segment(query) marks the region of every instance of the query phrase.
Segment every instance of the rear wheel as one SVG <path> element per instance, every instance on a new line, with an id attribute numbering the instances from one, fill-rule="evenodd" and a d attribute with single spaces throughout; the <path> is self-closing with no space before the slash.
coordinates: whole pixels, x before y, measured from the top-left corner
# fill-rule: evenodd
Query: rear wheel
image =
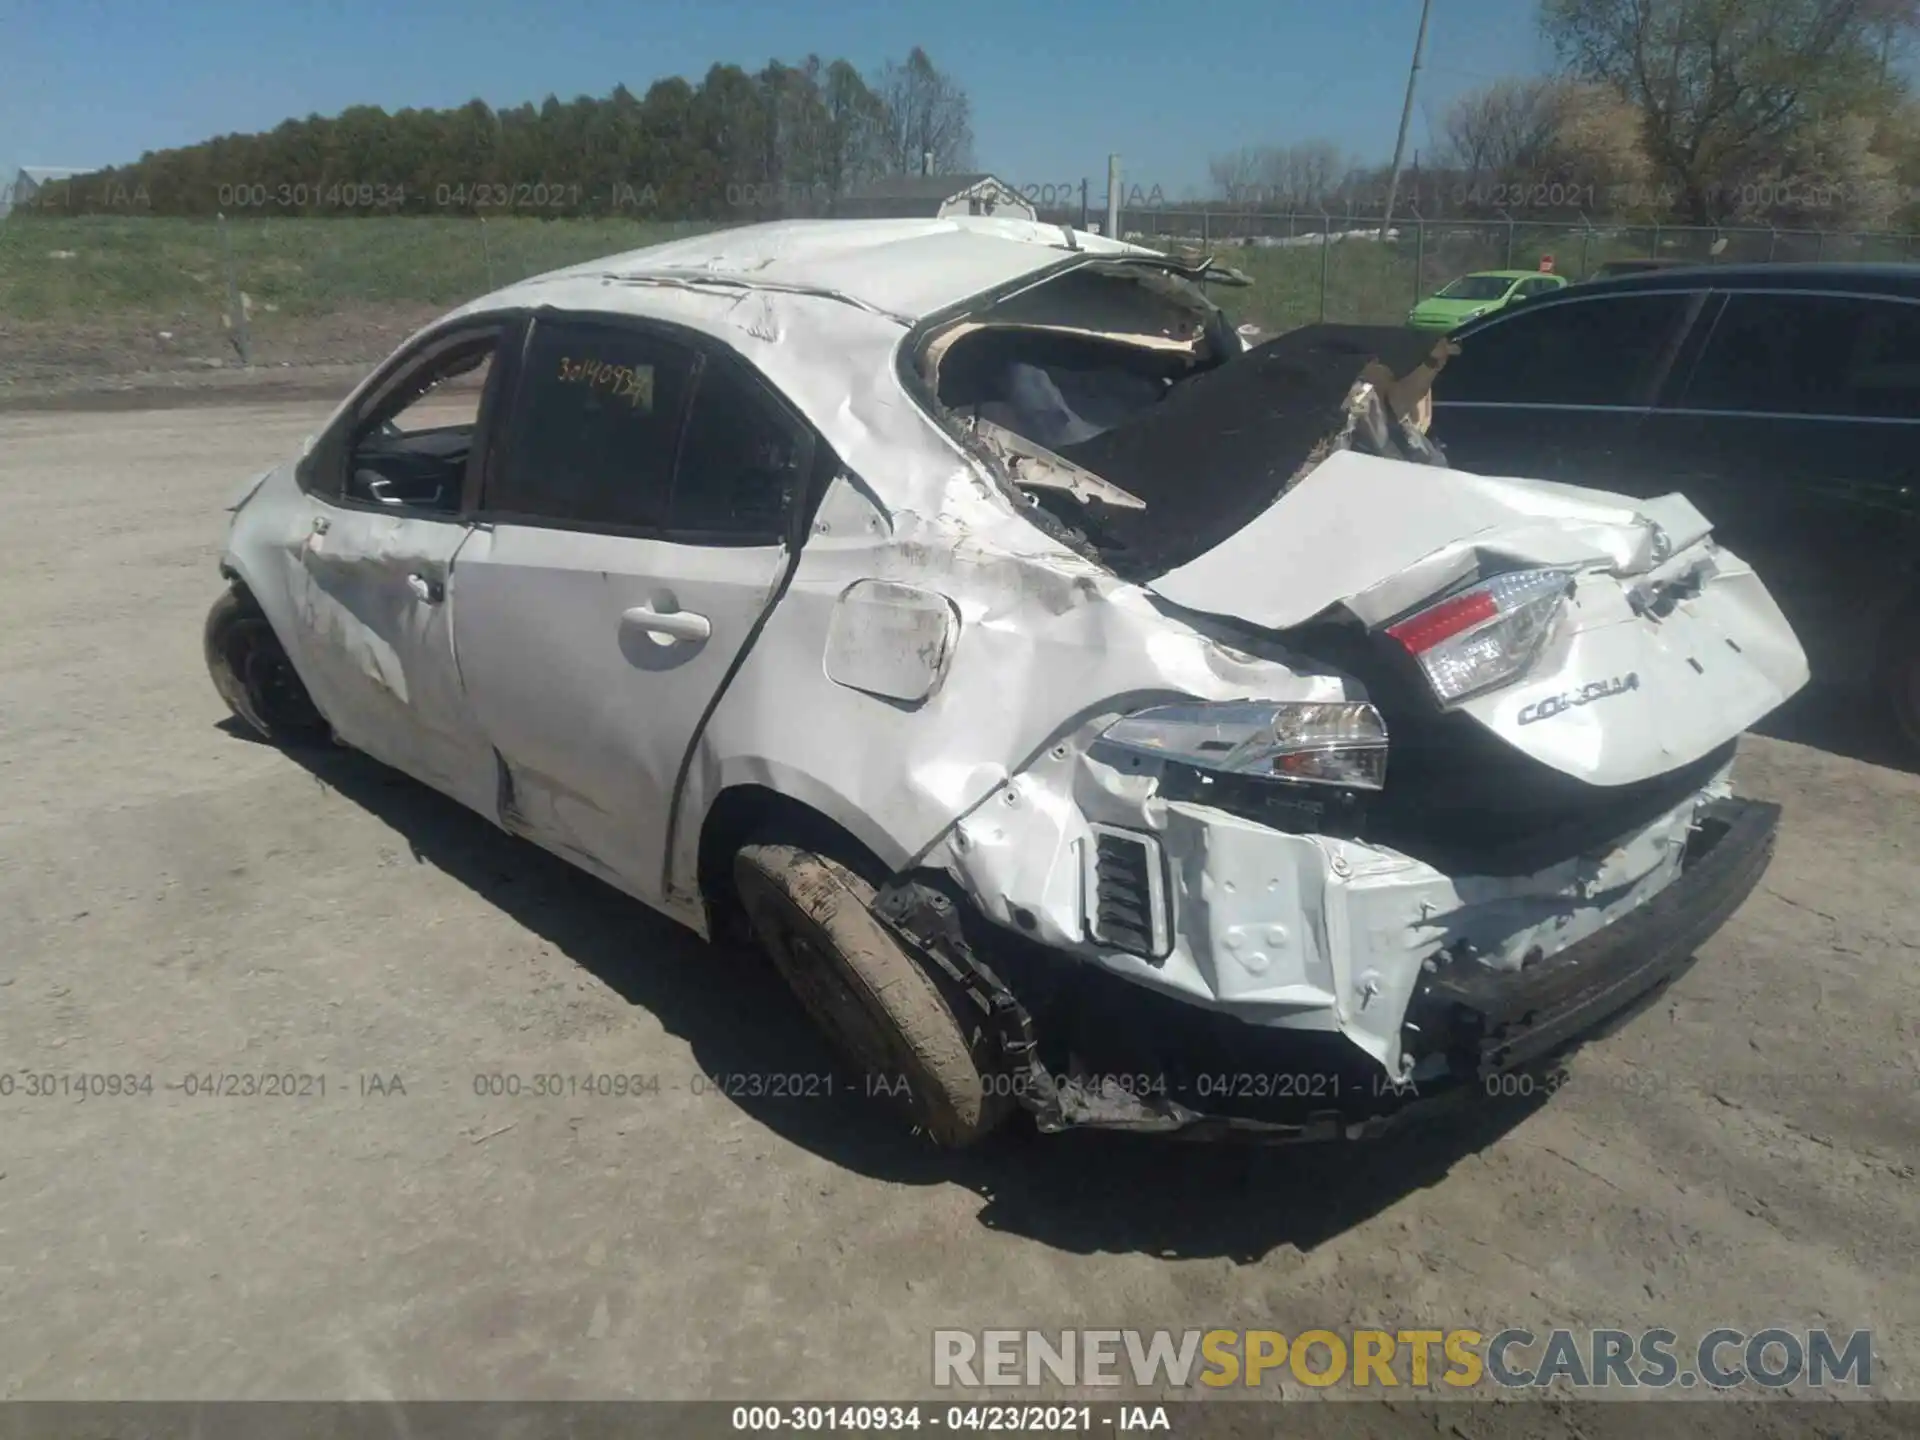
<path id="1" fill-rule="evenodd" d="M 328 738 L 330 729 L 317 710 L 268 621 L 248 594 L 236 587 L 221 597 L 210 610 L 204 630 L 205 655 L 213 682 L 235 716 L 265 738 L 278 743 L 318 743 Z"/>
<path id="2" fill-rule="evenodd" d="M 757 844 L 744 847 L 735 858 L 735 886 L 756 937 L 832 1044 L 869 1076 L 870 1093 L 901 1108 L 940 1145 L 956 1148 L 974 1143 L 1004 1119 L 1010 1108 L 1005 1096 L 995 1092 L 981 1059 L 986 1047 L 976 1028 L 971 1030 L 934 980 L 870 912 L 874 887 L 840 863 L 813 852 L 785 845 Z"/>

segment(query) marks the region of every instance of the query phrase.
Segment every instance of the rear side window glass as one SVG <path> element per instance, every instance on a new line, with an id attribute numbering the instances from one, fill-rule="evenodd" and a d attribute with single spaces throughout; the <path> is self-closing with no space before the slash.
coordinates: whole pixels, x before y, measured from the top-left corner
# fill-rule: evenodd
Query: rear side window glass
<path id="1" fill-rule="evenodd" d="M 1729 299 L 1689 385 L 1684 407 L 1768 414 L 1920 419 L 1920 305 L 1840 296 L 1736 294 Z"/>
<path id="2" fill-rule="evenodd" d="M 670 524 L 673 531 L 741 539 L 777 540 L 785 534 L 787 518 L 807 475 L 811 452 L 811 432 L 785 412 L 761 386 L 730 363 L 710 361 L 697 384 L 674 488 Z"/>
<path id="3" fill-rule="evenodd" d="M 1526 308 L 1460 341 L 1462 353 L 1449 360 L 1435 386 L 1436 400 L 1573 406 L 1644 405 L 1659 362 L 1685 318 L 1690 297 L 1679 294 L 1615 296 Z"/>
<path id="4" fill-rule="evenodd" d="M 571 322 L 536 323 L 522 372 L 508 446 L 488 477 L 483 509 L 564 524 L 656 529 L 666 524 L 676 456 L 694 362 L 692 350 L 638 329 Z"/>

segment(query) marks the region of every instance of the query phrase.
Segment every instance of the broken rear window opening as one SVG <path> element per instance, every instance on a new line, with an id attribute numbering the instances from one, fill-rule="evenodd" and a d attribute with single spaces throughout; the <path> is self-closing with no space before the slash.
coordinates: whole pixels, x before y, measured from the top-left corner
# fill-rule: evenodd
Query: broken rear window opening
<path id="1" fill-rule="evenodd" d="M 1147 580 L 1195 559 L 1245 526 L 1329 455 L 1340 449 L 1441 466 L 1445 459 L 1424 434 L 1428 387 L 1452 350 L 1450 342 L 1396 327 L 1308 325 L 1243 352 L 1223 337 L 1219 311 L 1183 281 L 1160 275 L 1150 302 L 1118 303 L 1121 287 L 1140 285 L 1138 277 L 1086 276 L 1070 291 L 1075 272 L 937 331 L 920 352 L 942 406 L 961 419 L 1021 491 L 1117 573 L 1129 579 Z"/>

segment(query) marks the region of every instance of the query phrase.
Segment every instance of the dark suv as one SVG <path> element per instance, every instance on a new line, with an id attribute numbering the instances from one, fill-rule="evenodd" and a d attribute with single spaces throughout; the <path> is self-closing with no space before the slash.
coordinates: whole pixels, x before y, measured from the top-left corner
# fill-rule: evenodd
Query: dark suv
<path id="1" fill-rule="evenodd" d="M 1582 285 L 1456 330 L 1460 349 L 1437 378 L 1432 432 L 1454 465 L 1467 470 L 1560 480 L 1638 496 L 1682 491 L 1709 517 L 1723 543 L 1754 565 L 1803 640 L 1816 680 L 1872 682 L 1887 699 L 1910 744 L 1920 749 L 1920 265 L 1826 265 L 1691 266 Z"/>

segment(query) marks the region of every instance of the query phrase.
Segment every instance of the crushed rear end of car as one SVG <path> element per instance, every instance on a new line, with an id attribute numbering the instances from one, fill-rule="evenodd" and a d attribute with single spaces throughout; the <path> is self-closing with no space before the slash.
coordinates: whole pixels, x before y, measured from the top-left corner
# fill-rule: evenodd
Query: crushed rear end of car
<path id="1" fill-rule="evenodd" d="M 1500 1087 L 1500 1077 L 1542 1066 L 1636 1012 L 1678 974 L 1755 887 L 1772 853 L 1778 808 L 1732 795 L 1737 737 L 1806 682 L 1806 658 L 1764 587 L 1681 496 L 1649 500 L 1452 470 L 1424 434 L 1425 391 L 1448 346 L 1409 332 L 1311 326 L 1248 353 L 1200 362 L 1156 344 L 1090 378 L 1126 337 L 1000 339 L 999 381 L 965 371 L 952 400 L 1042 523 L 1140 589 L 1165 618 L 1272 670 L 1276 685 L 1229 702 L 1165 698 L 1092 715 L 961 818 L 917 866 L 881 891 L 875 913 L 963 993 L 997 1043 L 1006 1085 L 1046 1131 L 1079 1125 L 1289 1139 L 1369 1136 Z M 1140 374 L 1158 391 L 1128 413 L 1124 397 Z"/>

